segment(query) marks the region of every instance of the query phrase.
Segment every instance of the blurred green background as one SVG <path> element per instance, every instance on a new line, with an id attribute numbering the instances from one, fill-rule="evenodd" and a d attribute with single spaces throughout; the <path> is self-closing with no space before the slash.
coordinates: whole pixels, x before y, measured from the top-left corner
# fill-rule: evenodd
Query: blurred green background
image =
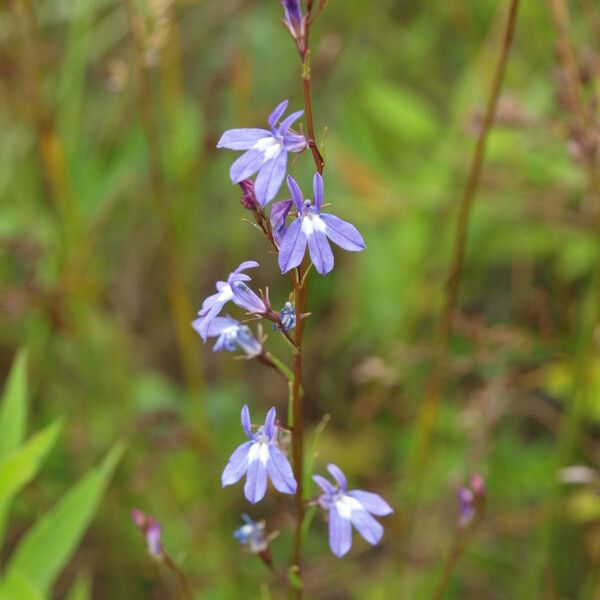
<path id="1" fill-rule="evenodd" d="M 430 370 L 433 335 L 447 277 L 456 213 L 498 53 L 507 1 L 331 0 L 312 30 L 313 107 L 318 138 L 327 126 L 325 188 L 335 213 L 359 226 L 368 250 L 356 255 L 336 251 L 336 270 L 327 278 L 312 275 L 306 333 L 306 410 L 310 430 L 328 413 L 332 418 L 317 443 L 316 469 L 332 460 L 344 468 L 354 486 L 378 491 L 394 506 L 381 547 L 371 548 L 356 535 L 351 555 L 340 561 L 328 551 L 326 525 L 316 516 L 305 549 L 306 597 L 326 600 L 430 598 L 454 540 L 458 510 L 456 491 L 476 469 L 487 478 L 489 510 L 451 576 L 447 599 L 600 599 L 600 500 L 597 468 L 600 458 L 599 251 L 599 200 L 590 190 L 580 142 L 573 134 L 551 15 L 545 2 L 524 2 L 469 231 L 460 305 L 450 346 L 449 373 L 426 467 L 413 478 L 408 468 L 418 410 Z M 261 236 L 247 224 L 227 171 L 235 154 L 214 148 L 225 128 L 263 126 L 269 113 L 284 97 L 301 109 L 300 65 L 276 0 L 141 0 L 133 3 L 134 37 L 125 4 L 114 0 L 7 0 L 0 9 L 0 368 L 6 375 L 19 347 L 29 351 L 30 434 L 62 415 L 63 431 L 43 470 L 13 506 L 1 558 L 5 563 L 25 530 L 120 438 L 129 444 L 90 529 L 55 586 L 54 597 L 137 600 L 180 598 L 178 581 L 150 560 L 129 516 L 134 505 L 157 516 L 163 526 L 165 546 L 193 583 L 198 598 L 219 600 L 286 597 L 260 560 L 242 550 L 232 536 L 244 511 L 282 532 L 271 547 L 276 564 L 286 566 L 291 548 L 292 504 L 273 494 L 249 510 L 239 485 L 221 491 L 220 474 L 229 454 L 242 440 L 238 411 L 247 401 L 257 422 L 272 404 L 285 414 L 287 387 L 262 365 L 210 352 L 189 326 L 206 294 L 242 260 L 259 260 L 256 287 L 269 287 L 274 304 L 285 302 L 289 290 Z M 600 11 L 594 2 L 571 0 L 571 30 L 588 99 L 600 93 Z M 309 190 L 313 164 L 307 152 L 291 166 L 291 173 Z M 575 483 L 564 483 L 564 466 L 591 466 Z M 284 344 L 272 334 L 269 340 L 278 356 L 289 358 Z"/>

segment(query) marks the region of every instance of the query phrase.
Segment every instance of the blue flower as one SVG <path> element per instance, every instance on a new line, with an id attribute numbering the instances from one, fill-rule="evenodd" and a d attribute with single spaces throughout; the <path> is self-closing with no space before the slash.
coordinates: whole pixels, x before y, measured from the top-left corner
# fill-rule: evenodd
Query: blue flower
<path id="1" fill-rule="evenodd" d="M 297 218 L 283 231 L 279 252 L 279 265 L 283 274 L 296 267 L 302 262 L 307 246 L 312 261 L 316 269 L 322 276 L 333 270 L 334 258 L 328 239 L 347 251 L 357 252 L 365 249 L 365 243 L 361 235 L 354 226 L 331 214 L 321 213 L 321 209 L 323 198 L 323 182 L 320 174 L 316 173 L 313 181 L 314 201 L 304 200 L 297 182 L 289 175 L 287 181 L 291 196 L 297 210 Z"/>
<path id="2" fill-rule="evenodd" d="M 468 486 L 463 486 L 458 490 L 459 508 L 459 515 L 458 526 L 465 527 L 470 524 L 477 515 L 481 516 L 485 510 L 486 492 L 485 482 L 482 476 L 475 472 L 471 477 Z"/>
<path id="3" fill-rule="evenodd" d="M 246 479 L 244 490 L 245 497 L 250 503 L 255 504 L 263 498 L 266 492 L 267 482 L 267 474 L 277 491 L 287 494 L 295 494 L 297 485 L 290 464 L 277 445 L 278 428 L 275 424 L 276 410 L 272 407 L 267 414 L 264 426 L 260 426 L 256 433 L 252 433 L 249 410 L 246 404 L 241 411 L 241 424 L 250 441 L 241 444 L 232 454 L 222 474 L 222 483 L 223 487 L 237 483 L 245 473 Z"/>
<path id="4" fill-rule="evenodd" d="M 374 545 L 380 541 L 383 535 L 383 527 L 371 515 L 382 516 L 391 514 L 394 510 L 377 494 L 359 490 L 353 490 L 347 491 L 347 482 L 344 474 L 335 464 L 328 464 L 327 469 L 336 481 L 337 486 L 332 485 L 329 481 L 318 475 L 314 475 L 313 479 L 321 489 L 322 493 L 318 500 L 318 504 L 329 513 L 329 544 L 332 551 L 337 557 L 343 556 L 350 550 L 352 542 L 352 524 L 367 542 Z"/>
<path id="5" fill-rule="evenodd" d="M 135 525 L 145 538 L 148 552 L 153 559 L 160 560 L 164 559 L 164 553 L 161 542 L 161 526 L 155 517 L 146 515 L 140 510 L 136 508 L 132 510 L 132 519 Z"/>
<path id="6" fill-rule="evenodd" d="M 268 542 L 265 533 L 265 521 L 254 522 L 247 514 L 243 514 L 242 518 L 246 523 L 234 531 L 234 537 L 243 545 L 247 545 L 250 552 L 257 554 L 265 551 L 268 547 Z"/>
<path id="7" fill-rule="evenodd" d="M 226 350 L 224 351 L 233 352 L 239 347 L 247 356 L 252 357 L 260 355 L 263 351 L 262 345 L 254 336 L 248 326 L 242 324 L 238 321 L 228 316 L 226 317 L 217 317 L 212 320 L 208 328 L 207 337 L 218 337 L 213 349 L 215 352 Z"/>
<path id="8" fill-rule="evenodd" d="M 296 41 L 301 41 L 305 32 L 305 22 L 301 6 L 300 0 L 281 0 L 281 3 L 284 10 L 284 23 L 292 36 Z"/>
<path id="9" fill-rule="evenodd" d="M 263 315 L 268 311 L 264 303 L 246 284 L 245 281 L 251 281 L 250 277 L 242 272 L 247 269 L 258 267 L 259 263 L 255 261 L 244 261 L 228 277 L 227 282 L 219 281 L 216 284 L 217 293 L 206 298 L 198 314 L 199 318 L 193 321 L 192 325 L 205 342 L 209 336 L 209 328 L 211 323 L 219 314 L 226 303 L 232 301 L 237 305 L 254 314 Z"/>
<path id="10" fill-rule="evenodd" d="M 287 301 L 282 308 L 279 314 L 279 322 L 273 324 L 273 330 L 277 330 L 279 328 L 286 333 L 291 330 L 295 328 L 296 324 L 296 316 L 294 307 L 291 302 Z"/>
<path id="11" fill-rule="evenodd" d="M 225 131 L 217 144 L 217 148 L 225 148 L 233 150 L 246 150 L 232 165 L 230 171 L 230 177 L 233 183 L 239 183 L 258 172 L 255 184 L 256 199 L 262 207 L 274 198 L 280 188 L 286 173 L 288 152 L 299 152 L 308 146 L 306 137 L 290 130 L 293 123 L 302 116 L 303 111 L 294 112 L 281 122 L 281 118 L 289 105 L 286 99 L 277 106 L 268 119 L 270 130 L 254 128 L 233 129 Z"/>

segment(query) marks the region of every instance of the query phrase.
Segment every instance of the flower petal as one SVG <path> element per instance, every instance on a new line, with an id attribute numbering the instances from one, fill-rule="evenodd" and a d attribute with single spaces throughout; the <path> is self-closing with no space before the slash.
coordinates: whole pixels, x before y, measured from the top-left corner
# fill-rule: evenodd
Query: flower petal
<path id="1" fill-rule="evenodd" d="M 256 442 L 248 441 L 239 446 L 232 454 L 222 474 L 222 486 L 224 487 L 236 483 L 245 473 L 248 467 L 248 454 L 252 445 Z"/>
<path id="2" fill-rule="evenodd" d="M 242 427 L 244 431 L 251 440 L 255 439 L 251 427 L 251 421 L 248 404 L 243 406 L 241 413 L 241 421 Z"/>
<path id="3" fill-rule="evenodd" d="M 292 200 L 285 200 L 274 203 L 271 207 L 269 217 L 274 238 L 276 243 L 280 246 L 281 240 L 286 230 L 286 219 L 293 204 Z"/>
<path id="4" fill-rule="evenodd" d="M 283 134 L 283 144 L 285 149 L 289 152 L 299 152 L 303 150 L 308 147 L 308 143 L 305 136 L 292 131 L 288 131 Z"/>
<path id="5" fill-rule="evenodd" d="M 295 219 L 289 226 L 282 239 L 278 257 L 278 261 L 282 274 L 296 267 L 301 263 L 305 253 L 307 241 L 306 237 L 302 231 L 300 219 Z"/>
<path id="6" fill-rule="evenodd" d="M 332 463 L 327 464 L 327 469 L 332 476 L 336 481 L 341 491 L 345 492 L 347 488 L 347 481 L 345 476 L 341 469 L 336 465 Z"/>
<path id="7" fill-rule="evenodd" d="M 256 198 L 259 204 L 263 207 L 275 197 L 280 188 L 286 173 L 287 165 L 287 152 L 284 148 L 278 155 L 267 162 L 261 167 L 255 182 L 255 188 Z"/>
<path id="8" fill-rule="evenodd" d="M 212 319 L 208 326 L 207 333 L 208 337 L 214 337 L 219 336 L 222 330 L 235 325 L 239 325 L 238 321 L 228 316 L 224 317 L 216 317 Z"/>
<path id="9" fill-rule="evenodd" d="M 238 183 L 243 180 L 248 178 L 258 171 L 264 161 L 264 154 L 259 150 L 248 150 L 237 159 L 232 165 L 230 169 L 230 178 L 233 183 Z"/>
<path id="10" fill-rule="evenodd" d="M 352 542 L 352 537 L 351 524 L 349 520 L 343 518 L 333 506 L 329 513 L 329 544 L 332 551 L 338 558 L 343 556 L 350 550 Z"/>
<path id="11" fill-rule="evenodd" d="M 255 268 L 260 266 L 259 262 L 252 260 L 248 260 L 250 261 L 243 261 L 233 272 L 233 274 L 238 274 L 250 268 Z"/>
<path id="12" fill-rule="evenodd" d="M 267 482 L 267 473 L 266 466 L 263 461 L 257 458 L 256 460 L 251 461 L 248 466 L 244 491 L 245 497 L 250 503 L 255 504 L 263 498 L 266 492 Z"/>
<path id="13" fill-rule="evenodd" d="M 379 495 L 377 494 L 360 490 L 352 490 L 346 493 L 347 495 L 356 499 L 364 508 L 366 510 L 373 515 L 382 516 L 388 515 L 394 512 L 390 505 Z"/>
<path id="14" fill-rule="evenodd" d="M 303 210 L 304 200 L 303 195 L 297 183 L 293 177 L 288 176 L 286 180 L 288 188 L 290 191 L 291 197 L 295 204 L 298 211 L 300 212 Z"/>
<path id="15" fill-rule="evenodd" d="M 361 251 L 365 249 L 366 245 L 361 235 L 355 227 L 349 223 L 333 215 L 321 212 L 320 216 L 322 220 L 326 225 L 325 233 L 335 244 L 348 251 Z"/>
<path id="16" fill-rule="evenodd" d="M 266 306 L 259 296 L 247 286 L 244 282 L 238 281 L 232 284 L 233 296 L 232 300 L 237 305 L 251 313 L 262 314 L 266 313 Z"/>
<path id="17" fill-rule="evenodd" d="M 202 317 L 213 307 L 219 296 L 222 288 L 218 292 L 209 296 L 204 300 L 201 308 L 197 315 Z"/>
<path id="18" fill-rule="evenodd" d="M 249 128 L 243 128 L 239 129 L 233 129 L 225 131 L 217 144 L 217 148 L 225 148 L 233 150 L 247 150 L 253 147 L 260 139 L 273 136 L 271 132 L 265 129 Z"/>
<path id="19" fill-rule="evenodd" d="M 330 245 L 324 232 L 314 229 L 312 235 L 307 236 L 308 247 L 311 259 L 318 273 L 325 275 L 333 269 L 334 265 L 334 257 Z"/>
<path id="20" fill-rule="evenodd" d="M 270 450 L 270 456 L 267 465 L 267 470 L 274 487 L 281 493 L 292 494 L 296 493 L 297 484 L 293 474 L 292 468 L 288 460 L 278 448 L 272 443 L 269 448 Z"/>
<path id="21" fill-rule="evenodd" d="M 330 482 L 321 476 L 317 475 L 313 475 L 312 478 L 315 483 L 319 486 L 324 493 L 328 495 L 332 495 L 335 491 L 335 489 Z"/>
<path id="22" fill-rule="evenodd" d="M 377 544 L 381 539 L 383 535 L 383 527 L 365 510 L 353 510 L 350 514 L 350 519 L 362 537 L 368 542 L 373 545 Z"/>
<path id="23" fill-rule="evenodd" d="M 286 132 L 296 120 L 298 120 L 304 113 L 303 109 L 295 112 L 291 114 L 282 121 L 279 127 L 279 133 L 282 135 L 286 133 Z"/>
<path id="24" fill-rule="evenodd" d="M 313 194 L 314 205 L 319 212 L 321 209 L 324 193 L 324 189 L 322 177 L 320 173 L 316 172 L 313 179 Z"/>
<path id="25" fill-rule="evenodd" d="M 283 100 L 273 111 L 270 115 L 268 119 L 269 125 L 273 131 L 280 120 L 282 116 L 285 112 L 288 106 L 288 100 Z"/>
<path id="26" fill-rule="evenodd" d="M 206 313 L 199 318 L 193 321 L 192 325 L 202 338 L 205 343 L 207 339 L 210 325 L 214 318 L 219 314 L 227 300 L 215 302 Z"/>
<path id="27" fill-rule="evenodd" d="M 268 412 L 265 419 L 264 434 L 271 440 L 276 432 L 274 425 L 276 416 L 276 410 L 273 406 Z"/>

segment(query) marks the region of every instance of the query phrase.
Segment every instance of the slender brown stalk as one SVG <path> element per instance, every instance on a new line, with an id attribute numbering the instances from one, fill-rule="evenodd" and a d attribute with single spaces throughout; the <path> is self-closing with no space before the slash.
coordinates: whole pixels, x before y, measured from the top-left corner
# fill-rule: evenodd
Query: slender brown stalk
<path id="1" fill-rule="evenodd" d="M 519 0 L 511 0 L 505 25 L 499 57 L 493 76 L 491 88 L 483 121 L 477 139 L 466 183 L 459 207 L 456 225 L 449 275 L 446 285 L 444 302 L 438 322 L 435 336 L 432 368 L 418 417 L 416 443 L 411 466 L 413 476 L 421 469 L 427 457 L 432 432 L 438 412 L 445 380 L 447 375 L 448 348 L 454 314 L 457 307 L 463 268 L 468 226 L 472 208 L 480 181 L 485 155 L 487 141 L 495 118 L 496 109 L 513 39 L 519 4 Z"/>
<path id="2" fill-rule="evenodd" d="M 296 526 L 292 564 L 301 583 L 302 526 L 305 513 L 305 508 L 303 484 L 304 470 L 303 441 L 303 413 L 302 352 L 303 316 L 307 311 L 307 283 L 304 276 L 310 266 L 306 258 L 302 265 L 298 268 L 294 284 L 295 290 L 296 336 L 295 340 L 296 350 L 294 358 L 294 379 L 292 391 L 293 413 L 292 443 L 293 467 L 296 480 L 298 485 L 295 497 L 296 509 Z M 304 38 L 304 51 L 301 55 L 302 65 L 302 81 L 305 111 L 305 117 L 310 147 L 317 171 L 322 175 L 325 163 L 316 143 L 311 98 L 311 85 L 309 35 L 312 15 L 313 2 L 309 0 L 307 7 L 307 15 L 306 30 Z M 291 591 L 296 599 L 302 598 L 302 586 L 292 586 Z"/>
<path id="3" fill-rule="evenodd" d="M 176 333 L 183 368 L 189 387 L 196 392 L 201 390 L 203 384 L 196 347 L 196 340 L 190 325 L 190 315 L 193 315 L 192 307 L 185 285 L 176 236 L 172 224 L 166 184 L 161 163 L 160 141 L 151 103 L 151 87 L 147 69 L 144 63 L 145 46 L 143 24 L 131 0 L 122 0 L 128 16 L 131 33 L 135 48 L 135 66 L 137 73 L 137 87 L 139 108 L 147 147 L 152 195 L 162 232 L 169 281 L 167 291 Z"/>
<path id="4" fill-rule="evenodd" d="M 169 570 L 175 574 L 181 585 L 182 591 L 182 596 L 187 600 L 193 600 L 193 594 L 191 585 L 186 575 L 176 564 L 171 558 L 168 554 L 164 553 L 163 561 L 165 565 Z"/>
<path id="5" fill-rule="evenodd" d="M 432 596 L 432 600 L 442 600 L 449 584 L 451 576 L 456 566 L 464 554 L 469 544 L 471 538 L 471 534 L 475 526 L 475 523 L 464 530 L 458 530 L 454 538 L 451 549 L 445 562 L 442 573 Z"/>

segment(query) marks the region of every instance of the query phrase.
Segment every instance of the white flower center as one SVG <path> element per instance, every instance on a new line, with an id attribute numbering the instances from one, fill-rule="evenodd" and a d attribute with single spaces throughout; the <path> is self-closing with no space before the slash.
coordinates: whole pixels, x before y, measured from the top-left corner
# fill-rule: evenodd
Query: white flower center
<path id="1" fill-rule="evenodd" d="M 347 495 L 343 495 L 333 503 L 340 516 L 345 519 L 350 519 L 351 513 L 356 510 L 363 510 L 363 507 L 358 500 Z"/>
<path id="2" fill-rule="evenodd" d="M 227 284 L 223 286 L 223 287 L 220 291 L 218 297 L 215 299 L 220 302 L 225 302 L 231 300 L 233 297 L 233 293 L 232 289 L 230 285 Z"/>
<path id="3" fill-rule="evenodd" d="M 283 143 L 275 138 L 270 136 L 270 137 L 261 138 L 256 142 L 252 148 L 253 150 L 257 150 L 263 153 L 264 160 L 265 162 L 274 158 L 279 155 L 283 147 Z"/>
<path id="4" fill-rule="evenodd" d="M 321 219 L 319 215 L 313 213 L 309 213 L 302 218 L 301 228 L 306 237 L 313 235 L 314 231 L 318 231 L 324 233 L 326 232 L 326 226 L 325 222 Z"/>
<path id="5" fill-rule="evenodd" d="M 257 441 L 252 446 L 248 454 L 248 462 L 249 464 L 259 459 L 265 466 L 270 456 L 269 451 L 268 444 L 263 442 Z"/>

